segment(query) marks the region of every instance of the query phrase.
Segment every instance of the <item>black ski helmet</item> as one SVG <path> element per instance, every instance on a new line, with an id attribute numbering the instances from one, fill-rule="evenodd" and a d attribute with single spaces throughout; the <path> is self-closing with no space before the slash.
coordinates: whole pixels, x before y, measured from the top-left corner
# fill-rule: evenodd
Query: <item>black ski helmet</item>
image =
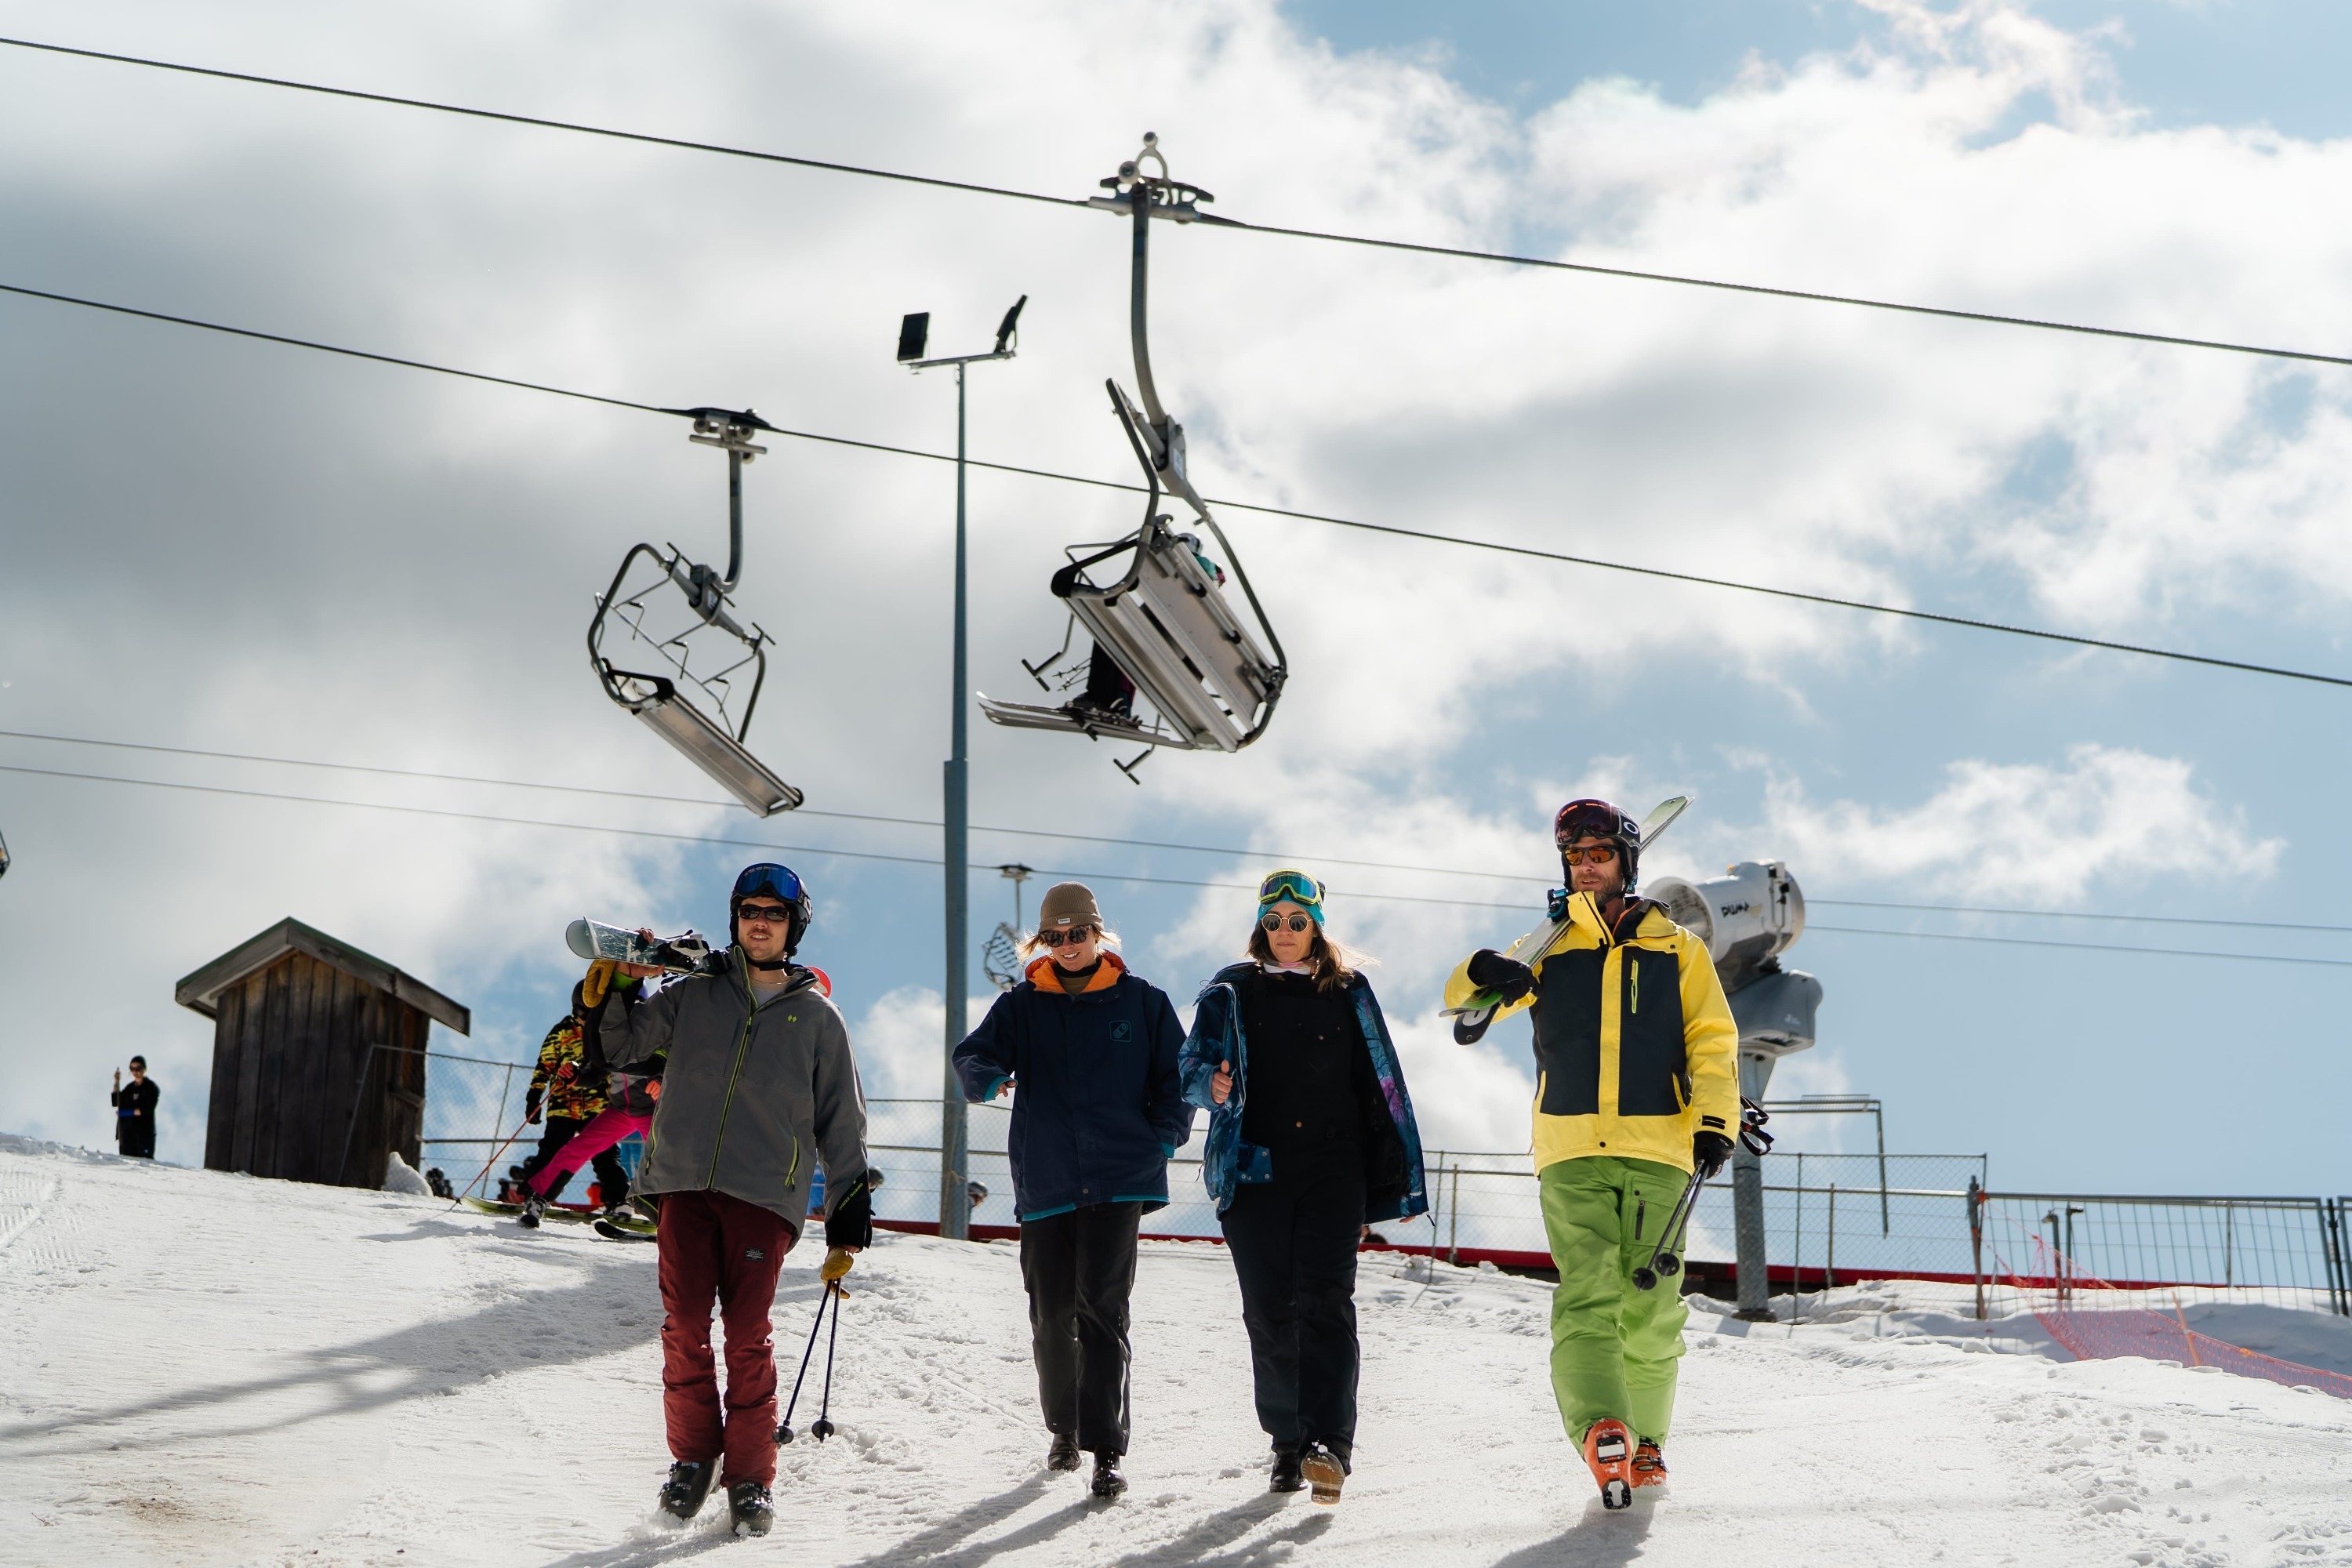
<path id="1" fill-rule="evenodd" d="M 1641 846 L 1641 828 L 1639 821 L 1609 802 L 1595 797 L 1571 801 L 1562 807 L 1555 818 L 1555 846 L 1563 852 L 1563 872 L 1566 876 L 1565 849 L 1581 837 L 1601 837 L 1614 842 L 1624 858 L 1623 894 L 1632 897 L 1637 885 Z"/>
<path id="2" fill-rule="evenodd" d="M 785 950 L 788 956 L 797 949 L 813 920 L 813 901 L 803 882 L 789 868 L 774 863 L 757 863 L 744 868 L 736 880 L 730 897 L 730 941 L 740 942 L 737 922 L 740 905 L 747 897 L 772 897 L 792 908 L 792 918 Z"/>

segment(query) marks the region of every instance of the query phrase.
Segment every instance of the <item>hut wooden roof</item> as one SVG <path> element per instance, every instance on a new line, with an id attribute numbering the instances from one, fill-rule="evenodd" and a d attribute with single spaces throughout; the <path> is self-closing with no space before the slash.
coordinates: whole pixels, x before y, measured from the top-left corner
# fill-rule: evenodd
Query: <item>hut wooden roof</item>
<path id="1" fill-rule="evenodd" d="M 469 1009 L 383 961 L 290 917 L 268 929 L 180 980 L 175 988 L 175 1001 L 208 1017 L 216 1016 L 218 995 L 290 952 L 299 952 L 401 1000 L 463 1036 L 470 1033 Z"/>

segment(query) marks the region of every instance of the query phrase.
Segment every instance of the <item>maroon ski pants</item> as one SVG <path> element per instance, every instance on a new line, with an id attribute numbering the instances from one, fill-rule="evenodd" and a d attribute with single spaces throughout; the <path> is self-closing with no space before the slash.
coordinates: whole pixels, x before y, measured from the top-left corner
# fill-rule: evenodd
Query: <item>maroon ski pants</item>
<path id="1" fill-rule="evenodd" d="M 658 1282 L 666 1314 L 662 1333 L 666 1422 L 670 1452 L 677 1461 L 699 1462 L 724 1457 L 720 1485 L 752 1479 L 767 1486 L 773 1482 L 777 1393 L 770 1315 L 782 1257 L 798 1237 L 788 1221 L 768 1209 L 715 1190 L 663 1194 L 658 1218 Z M 724 1328 L 727 1384 L 723 1411 L 712 1345 L 713 1303 Z"/>

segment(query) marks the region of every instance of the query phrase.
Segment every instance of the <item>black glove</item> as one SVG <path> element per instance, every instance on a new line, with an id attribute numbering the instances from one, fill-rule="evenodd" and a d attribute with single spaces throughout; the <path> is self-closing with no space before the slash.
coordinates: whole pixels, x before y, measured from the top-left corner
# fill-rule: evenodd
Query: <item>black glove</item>
<path id="1" fill-rule="evenodd" d="M 1732 1141 L 1718 1132 L 1702 1131 L 1695 1134 L 1693 1141 L 1693 1157 L 1697 1174 L 1703 1179 L 1710 1180 L 1718 1174 L 1729 1158 L 1733 1149 Z"/>
<path id="2" fill-rule="evenodd" d="M 825 1222 L 825 1237 L 828 1247 L 870 1247 L 873 1244 L 872 1207 L 867 1182 L 862 1177 L 832 1205 Z"/>
<path id="3" fill-rule="evenodd" d="M 1535 973 L 1529 966 L 1490 949 L 1481 949 L 1471 957 L 1465 969 L 1469 980 L 1482 990 L 1496 992 L 1504 1005 L 1515 1003 L 1528 994 L 1535 985 Z"/>
<path id="4" fill-rule="evenodd" d="M 535 1124 L 541 1122 L 543 1091 L 534 1087 L 528 1091 L 526 1100 L 528 1123 Z"/>

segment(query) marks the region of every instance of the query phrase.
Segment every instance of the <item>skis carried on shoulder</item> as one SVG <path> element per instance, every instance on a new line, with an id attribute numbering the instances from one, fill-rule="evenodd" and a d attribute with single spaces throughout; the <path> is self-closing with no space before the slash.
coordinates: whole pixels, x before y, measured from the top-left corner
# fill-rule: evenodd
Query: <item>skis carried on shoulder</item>
<path id="1" fill-rule="evenodd" d="M 1570 892 L 1565 889 L 1555 889 L 1548 896 L 1545 921 L 1514 942 L 1503 955 L 1531 967 L 1566 933 L 1572 922 L 1570 909 Z M 1453 1032 L 1457 1044 L 1471 1045 L 1482 1038 L 1502 1003 L 1495 992 L 1480 991 L 1461 1007 L 1444 1009 L 1441 1016 L 1454 1018 Z M 1678 795 L 1661 802 L 1641 826 L 1641 848 L 1646 853 L 1655 838 L 1681 816 L 1690 804 L 1690 796 Z"/>

